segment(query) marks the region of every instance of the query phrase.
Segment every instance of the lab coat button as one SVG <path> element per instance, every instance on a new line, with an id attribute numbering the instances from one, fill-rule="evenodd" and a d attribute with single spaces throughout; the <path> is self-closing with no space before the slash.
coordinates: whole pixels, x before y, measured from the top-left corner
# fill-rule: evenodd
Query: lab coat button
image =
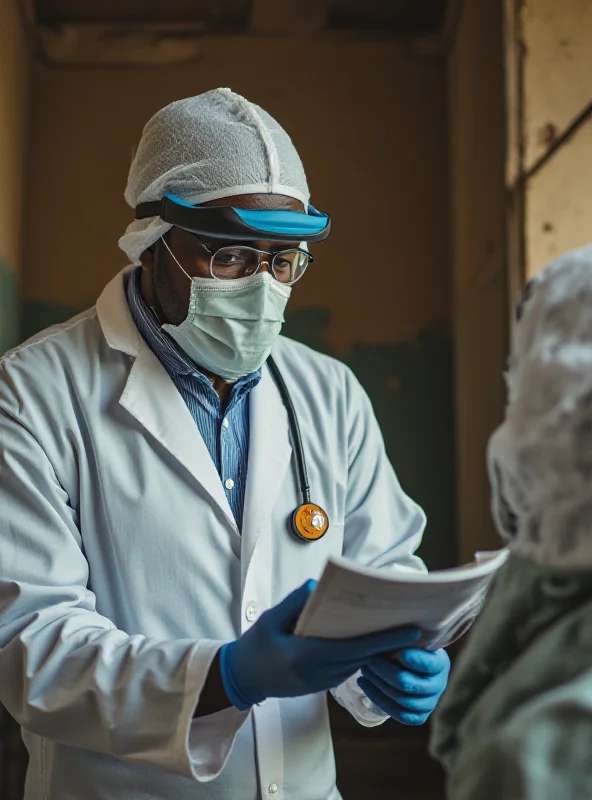
<path id="1" fill-rule="evenodd" d="M 268 788 L 268 793 L 271 795 L 276 794 L 278 790 L 278 785 L 275 783 L 271 783 Z"/>
<path id="2" fill-rule="evenodd" d="M 229 422 L 228 418 L 225 417 L 222 422 L 222 426 L 225 428 L 228 428 L 229 426 Z"/>
<path id="3" fill-rule="evenodd" d="M 245 616 L 248 622 L 252 622 L 256 619 L 257 615 L 257 610 L 255 605 L 253 602 L 249 602 L 245 609 Z"/>
<path id="4" fill-rule="evenodd" d="M 225 482 L 225 486 L 227 490 L 232 490 L 234 487 L 234 482 L 231 478 L 227 478 Z"/>

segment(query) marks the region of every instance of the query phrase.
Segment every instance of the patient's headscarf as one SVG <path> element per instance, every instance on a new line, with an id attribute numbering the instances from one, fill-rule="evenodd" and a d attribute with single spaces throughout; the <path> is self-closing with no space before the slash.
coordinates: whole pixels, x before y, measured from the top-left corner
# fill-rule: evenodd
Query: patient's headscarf
<path id="1" fill-rule="evenodd" d="M 508 402 L 504 421 L 489 441 L 488 465 L 492 489 L 492 509 L 496 524 L 503 538 L 511 542 L 512 550 L 537 563 L 570 568 L 579 567 L 592 568 L 592 245 L 561 257 L 536 276 L 526 288 L 516 316 L 514 341 L 507 375 Z"/>

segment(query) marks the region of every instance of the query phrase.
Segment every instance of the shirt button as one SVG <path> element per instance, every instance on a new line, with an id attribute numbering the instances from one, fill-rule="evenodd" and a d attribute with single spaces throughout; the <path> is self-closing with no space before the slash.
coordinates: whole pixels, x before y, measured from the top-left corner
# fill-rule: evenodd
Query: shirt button
<path id="1" fill-rule="evenodd" d="M 245 609 L 245 616 L 248 622 L 252 622 L 256 619 L 257 615 L 257 610 L 254 602 L 249 602 Z"/>
<path id="2" fill-rule="evenodd" d="M 228 418 L 225 417 L 222 422 L 222 426 L 225 428 L 228 428 L 229 426 L 229 422 Z"/>
<path id="3" fill-rule="evenodd" d="M 226 489 L 231 490 L 234 488 L 234 482 L 231 478 L 227 478 L 229 479 L 226 479 L 225 484 Z"/>
<path id="4" fill-rule="evenodd" d="M 275 783 L 271 783 L 268 788 L 268 793 L 271 795 L 276 794 L 278 790 L 278 785 Z"/>

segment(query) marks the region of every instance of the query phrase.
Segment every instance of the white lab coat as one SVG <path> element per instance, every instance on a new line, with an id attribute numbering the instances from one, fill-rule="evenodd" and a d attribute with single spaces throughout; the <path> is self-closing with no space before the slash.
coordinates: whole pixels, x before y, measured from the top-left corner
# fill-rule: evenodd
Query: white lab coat
<path id="1" fill-rule="evenodd" d="M 267 369 L 251 396 L 251 438 L 242 537 L 237 529 L 218 474 L 182 397 L 133 324 L 124 293 L 124 272 L 105 288 L 96 306 L 66 324 L 49 329 L 0 360 L 0 699 L 22 726 L 30 757 L 26 800 L 190 800 L 255 800 L 258 796 L 298 800 L 336 800 L 335 773 L 325 694 L 265 703 L 244 714 L 232 708 L 196 721 L 192 718 L 208 668 L 219 646 L 249 628 L 248 618 L 272 606 L 307 579 L 318 577 L 329 554 L 340 554 L 377 567 L 424 568 L 413 554 L 425 525 L 423 512 L 403 493 L 388 461 L 370 402 L 351 372 L 343 365 L 284 337 L 273 348 L 299 417 L 314 500 L 327 510 L 332 526 L 324 538 L 312 544 L 298 542 L 287 532 L 287 519 L 300 499 L 285 407 Z M 368 710 L 354 680 L 336 691 L 336 697 L 365 725 L 379 724 L 384 718 Z"/>

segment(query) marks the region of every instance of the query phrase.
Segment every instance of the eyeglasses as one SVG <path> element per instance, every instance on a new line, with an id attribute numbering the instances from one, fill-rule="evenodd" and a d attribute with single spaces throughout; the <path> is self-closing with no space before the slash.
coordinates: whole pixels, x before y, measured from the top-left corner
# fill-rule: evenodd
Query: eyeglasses
<path id="1" fill-rule="evenodd" d="M 199 242 L 210 256 L 210 273 L 216 280 L 231 280 L 256 274 L 266 264 L 274 278 L 284 285 L 292 285 L 300 279 L 313 259 L 309 252 L 300 248 L 295 248 L 283 250 L 273 253 L 248 246 L 239 245 L 225 246 L 215 250 L 196 236 Z"/>

